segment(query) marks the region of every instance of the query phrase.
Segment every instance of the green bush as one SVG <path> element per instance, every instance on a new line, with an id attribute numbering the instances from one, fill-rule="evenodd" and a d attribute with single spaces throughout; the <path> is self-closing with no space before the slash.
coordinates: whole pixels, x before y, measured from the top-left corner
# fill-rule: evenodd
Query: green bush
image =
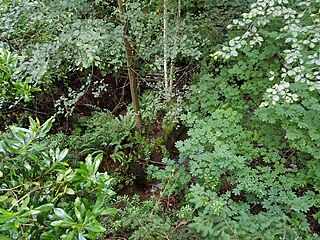
<path id="1" fill-rule="evenodd" d="M 84 163 L 81 163 L 79 168 L 72 169 L 64 159 L 68 152 L 67 148 L 61 151 L 57 148 L 56 150 L 48 149 L 46 144 L 40 142 L 50 130 L 52 123 L 51 118 L 42 125 L 30 117 L 30 128 L 11 127 L 11 134 L 6 136 L 0 142 L 0 176 L 1 180 L 0 213 L 0 235 L 2 239 L 94 239 L 107 230 L 98 222 L 98 218 L 104 215 L 112 215 L 116 213 L 116 209 L 105 206 L 115 193 L 110 188 L 111 178 L 105 173 L 99 173 L 98 169 L 103 157 L 101 153 L 94 158 L 89 154 Z"/>
<path id="2" fill-rule="evenodd" d="M 4 48 L 0 48 L 0 105 L 0 109 L 12 108 L 21 101 L 25 103 L 31 101 L 33 92 L 39 91 L 39 89 L 29 86 L 29 79 L 23 80 L 19 80 L 15 79 L 16 66 L 16 62 L 17 62 L 19 58 L 17 55 L 13 55 Z"/>

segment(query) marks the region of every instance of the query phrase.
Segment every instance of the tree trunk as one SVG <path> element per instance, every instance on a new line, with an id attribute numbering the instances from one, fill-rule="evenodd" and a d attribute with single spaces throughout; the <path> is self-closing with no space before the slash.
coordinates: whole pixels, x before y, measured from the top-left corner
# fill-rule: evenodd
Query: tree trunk
<path id="1" fill-rule="evenodd" d="M 177 46 L 178 29 L 179 30 L 178 28 L 180 24 L 181 12 L 181 0 L 178 0 L 178 13 L 176 19 L 176 30 L 174 34 L 174 38 L 173 49 L 172 48 L 173 52 Z M 173 90 L 173 81 L 175 77 L 174 76 L 174 67 L 175 57 L 173 54 L 170 59 L 170 63 L 169 80 L 169 93 L 171 94 Z"/>
<path id="2" fill-rule="evenodd" d="M 167 41 L 168 39 L 167 35 L 168 31 L 168 0 L 164 0 L 163 9 L 163 15 L 164 13 L 163 20 L 163 24 L 164 22 L 163 29 L 163 43 L 164 55 L 163 59 L 164 71 L 164 76 L 165 90 L 168 95 L 170 93 L 169 89 L 168 70 L 168 45 Z"/>
<path id="3" fill-rule="evenodd" d="M 131 93 L 132 101 L 134 108 L 136 123 L 136 128 L 139 133 L 141 133 L 141 119 L 140 108 L 138 99 L 137 84 L 138 84 L 137 75 L 135 71 L 134 71 L 132 67 L 133 51 L 132 47 L 128 39 L 128 24 L 129 24 L 126 20 L 124 23 L 124 27 L 123 34 L 126 57 L 128 74 L 130 83 L 130 89 Z M 123 5 L 123 1 L 122 0 L 118 0 L 118 6 L 120 13 L 120 17 L 123 19 L 125 13 L 125 9 Z"/>

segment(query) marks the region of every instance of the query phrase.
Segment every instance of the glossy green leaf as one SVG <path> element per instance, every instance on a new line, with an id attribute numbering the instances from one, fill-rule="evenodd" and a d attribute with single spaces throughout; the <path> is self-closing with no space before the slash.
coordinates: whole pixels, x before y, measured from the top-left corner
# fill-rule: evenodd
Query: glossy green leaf
<path id="1" fill-rule="evenodd" d="M 47 204 L 46 204 L 36 207 L 35 210 L 39 210 L 41 212 L 46 212 L 51 210 L 52 209 L 53 209 L 54 205 L 55 204 L 49 203 Z"/>
<path id="2" fill-rule="evenodd" d="M 79 233 L 78 236 L 78 240 L 86 240 L 86 239 L 82 233 Z"/>
<path id="3" fill-rule="evenodd" d="M 8 196 L 7 195 L 3 195 L 1 196 L 0 197 L 0 202 L 3 202 L 8 199 Z"/>
<path id="4" fill-rule="evenodd" d="M 95 225 L 91 226 L 86 226 L 85 229 L 89 230 L 87 231 L 98 232 L 105 232 L 106 230 L 105 228 L 99 225 Z"/>
<path id="5" fill-rule="evenodd" d="M 95 174 L 98 170 L 100 165 L 103 158 L 103 154 L 101 153 L 97 155 L 94 160 L 93 167 L 93 171 Z"/>
<path id="6" fill-rule="evenodd" d="M 50 222 L 52 223 L 50 225 L 55 227 L 56 226 L 64 228 L 68 228 L 74 226 L 75 224 L 74 222 L 70 221 L 59 220 L 57 221 Z"/>
<path id="7" fill-rule="evenodd" d="M 73 221 L 72 217 L 65 212 L 66 211 L 60 208 L 55 208 L 54 211 L 55 215 L 59 218 L 63 220 L 73 222 Z"/>

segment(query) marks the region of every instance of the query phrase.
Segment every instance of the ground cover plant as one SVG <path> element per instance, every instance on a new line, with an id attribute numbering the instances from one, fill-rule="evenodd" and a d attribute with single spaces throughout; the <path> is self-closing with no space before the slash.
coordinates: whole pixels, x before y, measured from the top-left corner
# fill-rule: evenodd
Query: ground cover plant
<path id="1" fill-rule="evenodd" d="M 320 70 L 320 16 L 318 0 L 199 1 L 143 1 L 103 1 L 97 0 L 63 1 L 0 0 L 1 23 L 0 58 L 0 239 L 271 239 L 320 239 L 320 120 Z"/>

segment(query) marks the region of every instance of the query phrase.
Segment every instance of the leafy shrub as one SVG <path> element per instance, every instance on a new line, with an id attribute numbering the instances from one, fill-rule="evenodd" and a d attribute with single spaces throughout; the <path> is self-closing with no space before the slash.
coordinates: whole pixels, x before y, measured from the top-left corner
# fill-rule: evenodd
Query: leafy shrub
<path id="1" fill-rule="evenodd" d="M 243 107 L 243 101 L 237 101 L 227 96 L 231 93 L 236 99 L 240 98 L 225 89 L 211 95 L 207 93 L 226 84 L 210 77 L 204 76 L 198 85 L 191 88 L 192 97 L 189 112 L 181 118 L 189 128 L 187 140 L 177 143 L 181 160 L 187 159 L 190 173 L 197 183 L 189 189 L 189 206 L 193 207 L 193 223 L 188 226 L 194 228 L 204 237 L 208 238 L 217 237 L 224 238 L 262 237 L 273 240 L 276 236 L 285 236 L 287 232 L 294 236 L 308 236 L 310 229 L 306 216 L 311 208 L 319 205 L 319 199 L 317 198 L 318 176 L 311 173 L 317 164 L 316 151 L 308 152 L 291 143 L 291 138 L 285 139 L 279 122 L 271 121 L 264 123 L 252 112 L 248 114 L 248 105 L 254 103 L 254 98 Z M 268 225 L 262 229 L 259 221 L 269 218 Z M 253 221 L 258 225 L 248 227 L 243 223 Z M 241 88 L 237 86 L 232 92 L 243 93 Z M 307 149 L 312 149 L 313 141 L 308 141 Z M 208 220 L 217 218 L 217 222 Z"/>
<path id="2" fill-rule="evenodd" d="M 117 237 L 121 232 L 121 236 L 127 236 L 131 239 L 177 239 L 175 240 L 184 239 L 194 239 L 194 233 L 187 228 L 185 219 L 180 220 L 175 215 L 175 211 L 168 211 L 164 213 L 164 210 L 162 200 L 166 199 L 156 196 L 152 197 L 148 200 L 141 202 L 138 196 L 136 194 L 133 198 L 123 197 L 117 199 L 124 206 L 121 211 L 119 211 L 116 218 L 119 223 L 118 232 L 113 236 Z"/>
<path id="3" fill-rule="evenodd" d="M 72 169 L 64 159 L 68 150 L 49 150 L 45 144 L 40 142 L 50 129 L 52 122 L 51 118 L 42 125 L 30 117 L 30 125 L 29 129 L 15 127 L 11 127 L 11 135 L 6 136 L 0 143 L 0 172 L 1 178 L 0 215 L 0 228 L 1 238 L 20 239 L 78 239 L 95 238 L 106 230 L 98 222 L 97 218 L 103 215 L 112 215 L 116 212 L 114 208 L 105 207 L 105 203 L 115 194 L 110 188 L 111 179 L 106 173 L 102 174 L 97 171 L 102 159 L 102 154 L 97 155 L 94 159 L 88 154 L 85 163 L 80 163 L 80 168 Z"/>
<path id="4" fill-rule="evenodd" d="M 126 114 L 116 117 L 109 113 L 95 113 L 90 117 L 74 119 L 74 132 L 69 136 L 60 133 L 44 140 L 53 120 L 49 120 L 43 125 L 30 118 L 30 129 L 11 127 L 11 133 L 2 133 L 0 144 L 0 176 L 1 180 L 0 213 L 0 239 L 67 239 L 102 238 L 107 229 L 112 235 L 138 239 L 318 239 L 320 197 L 319 152 L 320 127 L 319 122 L 319 1 L 258 0 L 250 6 L 250 12 L 242 14 L 242 19 L 230 21 L 230 16 L 239 16 L 250 1 L 182 1 L 182 16 L 175 16 L 179 7 L 174 1 L 169 6 L 168 52 L 173 72 L 180 61 L 185 64 L 213 50 L 220 50 L 211 55 L 211 63 L 204 56 L 202 74 L 194 77 L 194 84 L 189 88 L 190 96 L 185 107 L 181 103 L 181 93 L 176 103 L 164 102 L 160 91 L 148 92 L 141 97 L 141 113 L 146 125 L 143 134 L 134 134 L 134 115 L 130 106 Z M 1 37 L 0 46 L 15 52 L 2 50 L 0 58 L 0 105 L 11 106 L 22 100 L 29 101 L 39 85 L 47 89 L 58 83 L 69 87 L 67 95 L 56 102 L 57 114 L 72 115 L 76 103 L 88 89 L 93 89 L 93 96 L 97 96 L 108 86 L 102 81 L 92 81 L 95 70 L 104 77 L 109 73 L 118 74 L 124 62 L 122 42 L 122 31 L 114 2 L 108 1 L 39 1 L 19 0 L 0 2 L 1 21 L 0 25 Z M 108 174 L 99 172 L 99 166 L 107 160 L 117 161 L 127 171 L 133 163 L 148 159 L 154 149 L 163 147 L 169 133 L 180 121 L 187 127 L 189 138 L 176 144 L 179 151 L 179 159 L 168 159 L 165 152 L 163 170 L 153 166 L 148 168 L 149 176 L 160 182 L 155 197 L 142 203 L 136 198 L 121 197 L 116 202 L 121 209 L 116 211 L 113 207 L 112 180 Z M 162 3 L 158 1 L 128 1 L 126 17 L 130 22 L 129 39 L 135 51 L 134 67 L 144 76 L 146 72 L 162 69 L 163 42 L 162 29 Z M 224 41 L 224 26 L 231 22 L 229 40 L 220 47 L 214 43 Z M 162 206 L 163 201 L 172 198 L 178 201 L 173 205 Z M 74 75 L 79 86 L 74 86 Z"/>
<path id="5" fill-rule="evenodd" d="M 0 109 L 3 109 L 4 107 L 11 108 L 19 102 L 19 101 L 28 102 L 32 99 L 32 93 L 39 90 L 38 88 L 31 87 L 28 82 L 28 79 L 23 81 L 15 79 L 16 66 L 15 63 L 20 58 L 16 55 L 13 55 L 4 48 L 0 48 L 0 90 L 1 88 L 0 95 Z"/>
<path id="6" fill-rule="evenodd" d="M 132 160 L 130 155 L 126 151 L 133 147 L 134 143 L 133 141 L 134 137 L 133 130 L 135 127 L 134 116 L 132 112 L 128 112 L 127 114 L 115 117 L 109 112 L 102 113 L 95 112 L 92 117 L 80 117 L 75 119 L 74 124 L 75 128 L 72 135 L 70 136 L 59 134 L 51 139 L 55 142 L 57 138 L 62 139 L 62 143 L 69 147 L 72 155 L 77 158 L 82 157 L 90 153 L 98 153 L 102 152 L 108 154 L 113 161 L 117 161 L 124 165 L 122 167 L 128 167 L 128 165 Z"/>

